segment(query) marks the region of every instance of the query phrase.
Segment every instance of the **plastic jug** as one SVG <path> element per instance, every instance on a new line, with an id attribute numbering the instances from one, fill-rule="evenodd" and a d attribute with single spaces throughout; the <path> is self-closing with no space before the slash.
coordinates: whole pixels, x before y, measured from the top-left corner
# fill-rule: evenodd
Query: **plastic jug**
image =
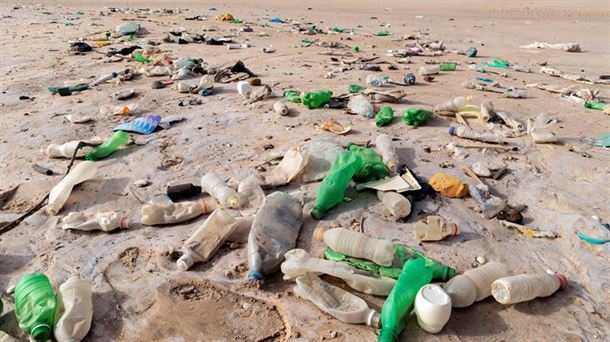
<path id="1" fill-rule="evenodd" d="M 377 191 L 377 195 L 378 199 L 382 202 L 388 211 L 395 217 L 400 218 L 407 217 L 411 212 L 411 202 L 407 198 L 400 194 L 392 191 Z"/>
<path id="2" fill-rule="evenodd" d="M 237 221 L 223 209 L 220 208 L 215 210 L 189 238 L 182 246 L 183 255 L 177 261 L 177 266 L 179 270 L 186 271 L 196 262 L 205 262 L 209 259 L 235 230 Z"/>
<path id="3" fill-rule="evenodd" d="M 334 228 L 327 230 L 321 227 L 314 230 L 314 238 L 319 241 L 323 241 L 327 246 L 340 253 L 354 257 L 367 259 L 372 261 L 379 265 L 386 266 L 391 266 L 394 256 L 394 247 L 390 241 L 373 238 L 365 234 L 343 228 Z"/>
<path id="4" fill-rule="evenodd" d="M 397 172 L 399 164 L 399 158 L 397 154 L 391 137 L 387 134 L 380 134 L 375 140 L 375 149 L 381 156 L 388 169 L 393 173 Z"/>
<path id="5" fill-rule="evenodd" d="M 92 161 L 99 160 L 103 159 L 111 154 L 117 150 L 123 145 L 127 144 L 129 137 L 127 133 L 123 131 L 117 131 L 108 139 L 102 144 L 96 147 L 90 152 L 85 156 L 86 160 Z"/>
<path id="6" fill-rule="evenodd" d="M 448 236 L 454 236 L 459 234 L 459 230 L 456 224 L 450 223 L 446 223 L 442 217 L 431 215 L 426 218 L 419 221 L 415 224 L 415 236 L 417 240 L 422 241 L 439 241 L 443 239 Z"/>
<path id="7" fill-rule="evenodd" d="M 451 299 L 447 293 L 440 286 L 433 284 L 426 284 L 418 292 L 415 301 L 415 312 L 417 316 L 418 325 L 424 330 L 430 333 L 437 333 L 441 331 L 450 318 L 451 312 Z"/>
<path id="8" fill-rule="evenodd" d="M 378 312 L 370 308 L 363 299 L 347 291 L 323 281 L 316 275 L 312 273 L 307 273 L 296 278 L 296 285 L 293 290 L 297 296 L 310 301 L 320 309 L 343 322 L 353 324 L 365 324 L 379 329 L 380 317 Z"/>
<path id="9" fill-rule="evenodd" d="M 208 197 L 198 201 L 191 201 L 174 203 L 172 202 L 160 202 L 145 204 L 141 209 L 141 217 L 140 222 L 145 225 L 157 225 L 178 223 L 190 220 L 201 215 L 208 214 L 220 205 L 213 199 Z"/>
<path id="10" fill-rule="evenodd" d="M 263 283 L 263 276 L 276 270 L 279 265 L 284 259 L 284 254 L 295 247 L 302 224 L 302 205 L 294 198 L 285 192 L 274 192 L 266 197 L 261 207 L 254 217 L 248 240 L 248 264 L 249 268 L 248 281 L 249 285 L 259 285 Z"/>
<path id="11" fill-rule="evenodd" d="M 493 282 L 497 279 L 508 276 L 508 270 L 505 264 L 495 262 L 491 262 L 476 268 L 465 272 L 464 274 L 456 276 L 443 286 L 451 298 L 453 307 L 466 307 L 491 295 L 491 287 Z"/>
<path id="12" fill-rule="evenodd" d="M 226 185 L 226 184 L 219 176 L 212 172 L 210 172 L 201 178 L 201 186 L 203 191 L 209 194 L 220 202 L 221 205 L 226 208 L 238 208 L 239 202 L 239 198 L 236 191 Z"/>
<path id="13" fill-rule="evenodd" d="M 57 215 L 67 200 L 74 186 L 92 178 L 95 174 L 97 170 L 97 167 L 94 162 L 88 161 L 83 161 L 72 168 L 70 171 L 50 192 L 47 206 L 45 208 L 46 214 L 52 216 Z"/>
<path id="14" fill-rule="evenodd" d="M 325 274 L 342 279 L 350 287 L 361 292 L 374 295 L 387 296 L 392 289 L 396 281 L 393 279 L 385 277 L 374 277 L 370 274 L 366 272 L 357 270 L 343 263 L 311 257 L 308 252 L 301 249 L 293 249 L 285 254 L 285 260 L 281 265 L 281 269 L 284 274 L 284 280 L 292 280 L 307 273 L 321 274 Z"/>
<path id="15" fill-rule="evenodd" d="M 55 339 L 59 342 L 67 342 L 80 341 L 86 336 L 90 329 L 93 315 L 93 309 L 91 285 L 88 281 L 73 276 L 61 285 L 58 292 L 57 299 L 58 304 L 54 332 Z"/>
<path id="16" fill-rule="evenodd" d="M 84 230 L 82 231 L 100 230 L 108 232 L 117 229 L 130 229 L 131 221 L 121 213 L 115 212 L 86 213 L 82 212 L 71 212 L 62 219 L 62 229 L 66 230 L 69 229 Z"/>
<path id="17" fill-rule="evenodd" d="M 469 127 L 463 126 L 459 126 L 455 127 L 453 126 L 449 126 L 448 131 L 449 134 L 452 135 L 472 140 L 491 143 L 503 143 L 500 137 L 494 134 L 489 133 L 485 133 L 479 132 Z"/>
<path id="18" fill-rule="evenodd" d="M 381 324 L 382 328 L 380 332 L 378 341 L 383 342 L 392 342 L 397 341 L 400 333 L 404 328 L 406 324 L 406 320 L 413 308 L 417 294 L 420 288 L 429 283 L 432 279 L 432 271 L 425 266 L 425 261 L 419 257 L 408 261 L 404 266 L 400 276 L 391 292 L 382 306 L 381 319 Z"/>
<path id="19" fill-rule="evenodd" d="M 547 297 L 553 294 L 559 289 L 566 289 L 568 281 L 564 275 L 558 272 L 547 271 L 546 273 L 528 274 L 524 274 L 497 279 L 492 283 L 491 292 L 494 298 L 499 302 L 503 304 L 513 304 L 531 300 L 538 297 Z"/>
<path id="20" fill-rule="evenodd" d="M 292 147 L 287 151 L 282 160 L 274 169 L 264 176 L 264 182 L 265 186 L 274 187 L 287 184 L 303 170 L 308 163 L 309 155 L 306 151 L 302 151 L 301 147 Z"/>
<path id="21" fill-rule="evenodd" d="M 56 296 L 48 279 L 43 273 L 34 273 L 23 276 L 15 288 L 14 299 L 15 297 L 15 314 L 21 330 L 31 335 L 34 340 L 41 341 L 45 341 L 51 338 L 52 334 L 52 328 L 57 305 Z"/>

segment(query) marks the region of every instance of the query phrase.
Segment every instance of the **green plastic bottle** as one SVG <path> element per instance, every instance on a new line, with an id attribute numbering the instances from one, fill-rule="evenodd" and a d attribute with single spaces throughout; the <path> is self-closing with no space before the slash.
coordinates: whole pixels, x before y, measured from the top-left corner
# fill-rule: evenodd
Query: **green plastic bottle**
<path id="1" fill-rule="evenodd" d="M 439 66 L 439 70 L 442 71 L 455 71 L 457 65 L 454 63 L 441 63 Z"/>
<path id="2" fill-rule="evenodd" d="M 433 113 L 429 111 L 419 108 L 410 108 L 405 111 L 403 115 L 403 123 L 413 126 L 420 126 L 430 119 Z"/>
<path id="3" fill-rule="evenodd" d="M 391 33 L 389 31 L 385 30 L 383 31 L 378 31 L 380 32 L 376 33 L 376 36 L 387 36 Z"/>
<path id="4" fill-rule="evenodd" d="M 355 84 L 350 84 L 348 87 L 349 94 L 350 93 L 357 93 L 362 91 L 366 89 L 368 89 L 364 86 L 363 86 Z"/>
<path id="5" fill-rule="evenodd" d="M 86 155 L 86 160 L 94 161 L 103 159 L 111 154 L 117 150 L 121 146 L 127 144 L 129 137 L 127 133 L 123 131 L 117 131 L 108 139 L 102 144 L 96 147 Z"/>
<path id="6" fill-rule="evenodd" d="M 382 157 L 375 151 L 372 149 L 350 143 L 349 142 L 347 150 L 353 152 L 362 159 L 362 166 L 353 177 L 354 180 L 358 182 L 365 182 L 383 178 L 389 176 L 389 170 L 383 161 Z"/>
<path id="7" fill-rule="evenodd" d="M 378 112 L 375 117 L 375 122 L 378 127 L 380 127 L 385 125 L 391 122 L 394 116 L 394 112 L 393 110 L 390 106 L 386 106 L 381 108 Z"/>
<path id="8" fill-rule="evenodd" d="M 307 92 L 301 95 L 301 101 L 307 108 L 311 109 L 315 109 L 321 107 L 325 104 L 329 102 L 332 96 L 332 91 L 326 90 L 317 90 L 315 91 Z"/>
<path id="9" fill-rule="evenodd" d="M 398 340 L 398 336 L 404 328 L 408 317 L 414 306 L 416 295 L 420 288 L 429 283 L 432 279 L 432 270 L 425 266 L 425 260 L 421 258 L 415 258 L 406 262 L 402 270 L 401 274 L 382 307 L 381 316 L 381 324 L 382 328 L 379 335 L 378 342 L 394 342 Z"/>
<path id="10" fill-rule="evenodd" d="M 14 299 L 15 297 L 15 313 L 21 330 L 31 335 L 34 340 L 41 341 L 45 341 L 51 338 L 54 321 L 54 317 L 56 310 L 57 302 L 55 293 L 47 277 L 41 273 L 36 273 L 23 276 L 15 288 Z"/>
<path id="11" fill-rule="evenodd" d="M 510 65 L 508 61 L 500 58 L 495 58 L 492 63 L 486 62 L 488 63 L 484 63 L 484 65 L 489 67 L 504 68 L 508 68 Z"/>
<path id="12" fill-rule="evenodd" d="M 283 95 L 286 100 L 290 102 L 296 103 L 300 103 L 301 101 L 301 92 L 297 90 L 286 90 Z"/>
<path id="13" fill-rule="evenodd" d="M 586 101 L 584 105 L 585 108 L 601 110 L 603 110 L 606 105 L 608 105 L 608 104 L 600 102 L 594 101 Z"/>
<path id="14" fill-rule="evenodd" d="M 143 63 L 149 63 L 153 60 L 152 59 L 144 57 L 142 54 L 138 53 L 136 53 L 133 58 L 135 59 L 133 60 Z"/>

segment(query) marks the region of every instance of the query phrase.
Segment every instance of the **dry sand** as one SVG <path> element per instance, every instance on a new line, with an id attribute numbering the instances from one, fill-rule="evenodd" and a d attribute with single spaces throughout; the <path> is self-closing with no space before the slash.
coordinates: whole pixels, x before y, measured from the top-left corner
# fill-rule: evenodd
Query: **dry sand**
<path id="1" fill-rule="evenodd" d="M 319 256 L 324 246 L 310 240 L 314 228 L 335 223 L 346 225 L 365 216 L 364 231 L 415 247 L 411 223 L 434 212 L 458 224 L 464 233 L 444 241 L 419 245 L 422 252 L 462 271 L 470 269 L 477 255 L 507 263 L 513 273 L 534 272 L 548 268 L 564 272 L 570 280 L 569 288 L 551 297 L 506 307 L 489 298 L 470 307 L 454 311 L 448 324 L 439 335 L 427 335 L 411 318 L 401 340 L 478 341 L 596 341 L 609 340 L 610 288 L 609 245 L 595 246 L 580 241 L 574 233 L 591 214 L 609 221 L 609 150 L 582 144 L 581 138 L 610 131 L 610 119 L 599 111 L 587 110 L 541 90 L 530 89 L 528 99 L 505 99 L 496 94 L 462 89 L 461 82 L 482 75 L 463 69 L 408 88 L 408 103 L 393 106 L 397 114 L 414 105 L 427 107 L 457 95 L 474 95 L 477 100 L 492 99 L 496 107 L 515 113 L 522 121 L 547 111 L 561 121 L 555 128 L 562 141 L 588 152 L 590 159 L 570 151 L 567 145 L 532 145 L 529 136 L 509 140 L 523 148 L 513 153 L 470 150 L 468 158 L 461 160 L 437 150 L 454 139 L 445 132 L 450 118 L 436 117 L 422 128 L 413 129 L 397 119 L 388 127 L 376 128 L 372 121 L 337 110 L 310 110 L 291 104 L 292 115 L 281 118 L 271 111 L 272 98 L 250 108 L 243 104 L 233 84 L 216 85 L 221 91 L 204 99 L 201 106 L 178 107 L 179 100 L 187 97 L 170 89 L 150 90 L 151 78 L 141 77 L 119 86 L 110 83 L 69 97 L 52 96 L 45 88 L 71 80 L 93 78 L 125 67 L 130 62 L 108 63 L 102 54 L 69 55 L 67 42 L 96 32 L 111 30 L 123 20 L 136 19 L 151 33 L 143 39 L 159 39 L 167 30 L 183 27 L 193 30 L 217 28 L 217 33 L 237 33 L 238 26 L 213 20 L 218 13 L 229 12 L 253 25 L 254 33 L 239 33 L 236 40 L 252 43 L 253 48 L 231 51 L 219 46 L 162 44 L 172 56 L 202 57 L 209 65 L 227 66 L 241 59 L 278 93 L 292 87 L 308 90 L 327 88 L 342 94 L 350 83 L 363 84 L 368 71 L 353 70 L 338 74 L 333 80 L 322 77 L 332 68 L 321 47 L 298 47 L 303 35 L 290 32 L 290 25 L 258 26 L 277 16 L 328 27 L 356 28 L 359 33 L 375 33 L 390 23 L 391 37 L 324 35 L 309 37 L 361 46 L 361 56 L 394 62 L 384 51 L 404 46 L 390 39 L 417 30 L 429 32 L 429 38 L 442 40 L 450 49 L 479 48 L 478 63 L 501 56 L 514 63 L 527 64 L 542 60 L 567 73 L 608 74 L 610 70 L 610 33 L 608 1 L 449 1 L 433 2 L 393 1 L 271 1 L 258 2 L 164 1 L 46 1 L 38 6 L 35 1 L 1 2 L 0 190 L 4 191 L 21 184 L 13 199 L 3 206 L 0 221 L 12 220 L 34 203 L 61 178 L 44 176 L 31 169 L 36 161 L 62 174 L 68 161 L 43 157 L 38 150 L 47 144 L 109 135 L 112 127 L 125 118 L 101 116 L 98 111 L 116 89 L 135 88 L 145 113 L 182 114 L 187 120 L 151 135 L 145 146 L 131 146 L 100 162 L 97 178 L 78 186 L 61 212 L 124 210 L 137 219 L 141 204 L 128 192 L 134 179 L 150 178 L 152 186 L 139 190 L 146 198 L 163 191 L 168 183 L 196 182 L 210 169 L 238 180 L 264 159 L 266 143 L 281 151 L 327 133 L 316 132 L 312 126 L 332 118 L 355 128 L 349 135 L 336 138 L 340 142 L 373 140 L 379 132 L 396 136 L 401 160 L 418 174 L 428 177 L 440 170 L 469 182 L 460 167 L 482 159 L 502 161 L 511 171 L 499 181 L 488 181 L 502 197 L 527 204 L 526 224 L 561 234 L 557 240 L 530 239 L 484 218 L 470 209 L 476 205 L 471 199 L 455 200 L 439 197 L 418 202 L 408 224 L 395 223 L 372 194 L 347 193 L 354 201 L 342 204 L 319 223 L 308 216 L 318 184 L 291 184 L 282 190 L 300 190 L 305 199 L 305 222 L 297 245 Z M 58 217 L 47 217 L 40 211 L 0 238 L 0 289 L 16 283 L 25 272 L 43 271 L 56 286 L 74 272 L 93 282 L 95 314 L 88 341 L 257 341 L 330 339 L 330 331 L 338 331 L 337 341 L 376 341 L 376 332 L 370 327 L 342 324 L 291 293 L 293 285 L 282 281 L 280 271 L 268 280 L 266 289 L 256 290 L 243 287 L 247 271 L 245 246 L 223 247 L 212 260 L 185 273 L 176 270 L 172 253 L 204 219 L 167 227 L 139 226 L 113 234 L 70 232 L 58 228 Z M 507 87 L 539 82 L 568 86 L 577 83 L 536 73 L 528 74 L 509 71 L 506 78 L 490 75 Z M 414 72 L 428 60 L 467 62 L 466 56 L 451 54 L 438 57 L 415 57 L 412 64 L 399 64 L 399 70 L 382 72 L 398 80 L 407 72 Z M 154 13 L 140 18 L 130 12 L 99 16 L 106 6 L 189 9 L 177 15 Z M 521 49 L 517 47 L 535 41 L 581 43 L 583 53 Z M 17 327 L 11 297 L 3 294 L 6 309 L 0 320 L 0 329 L 26 340 Z M 64 114 L 94 115 L 93 123 L 70 124 Z M 606 101 L 610 98 L 609 86 L 591 85 Z M 184 21 L 185 15 L 208 14 L 208 21 Z M 384 298 L 363 296 L 373 307 L 380 308 Z M 261 47 L 275 45 L 275 54 L 262 54 Z M 456 166 L 443 169 L 438 166 L 445 161 Z M 17 99 L 21 94 L 33 97 L 33 101 Z M 270 37 L 258 37 L 259 32 L 268 32 Z"/>

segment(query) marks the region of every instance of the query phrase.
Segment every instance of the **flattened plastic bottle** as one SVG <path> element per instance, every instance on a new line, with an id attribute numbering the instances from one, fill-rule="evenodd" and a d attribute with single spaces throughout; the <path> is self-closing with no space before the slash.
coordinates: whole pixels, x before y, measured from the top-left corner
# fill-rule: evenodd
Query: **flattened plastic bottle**
<path id="1" fill-rule="evenodd" d="M 175 203 L 173 202 L 165 202 L 161 201 L 144 205 L 141 209 L 141 217 L 140 222 L 145 225 L 151 225 L 174 224 L 190 220 L 201 215 L 205 215 L 211 212 L 220 205 L 212 198 L 208 197 L 198 201 L 188 201 Z"/>
<path id="2" fill-rule="evenodd" d="M 95 174 L 97 170 L 97 167 L 94 162 L 88 161 L 84 161 L 74 166 L 70 171 L 50 192 L 47 206 L 44 208 L 47 215 L 53 216 L 58 214 L 70 195 L 74 186 L 92 178 Z"/>
<path id="3" fill-rule="evenodd" d="M 63 144 L 50 144 L 45 148 L 40 150 L 44 155 L 51 158 L 72 158 L 76 149 L 78 145 L 81 141 L 77 140 L 73 140 L 75 141 L 70 141 Z M 80 148 L 77 153 L 76 157 L 82 157 L 92 150 L 92 147 L 87 146 Z M 94 143 L 94 141 L 88 142 L 86 143 Z"/>
<path id="4" fill-rule="evenodd" d="M 327 246 L 340 253 L 348 255 L 353 257 L 366 259 L 374 262 L 379 265 L 386 266 L 391 266 L 394 256 L 394 248 L 392 243 L 388 240 L 377 239 L 362 233 L 343 228 L 334 228 L 327 230 L 323 228 L 317 228 L 314 232 L 314 238 L 319 241 L 323 241 Z"/>
<path id="5" fill-rule="evenodd" d="M 304 151 L 299 147 L 293 147 L 288 150 L 279 164 L 264 177 L 264 182 L 265 186 L 273 187 L 287 184 L 303 170 L 307 164 L 309 159 L 309 155 L 308 152 Z"/>
<path id="6" fill-rule="evenodd" d="M 241 214 L 245 216 L 252 216 L 258 211 L 264 200 L 265 194 L 261 186 L 263 182 L 256 174 L 251 174 L 239 183 L 237 193 L 240 201 L 239 205 Z"/>
<path id="7" fill-rule="evenodd" d="M 93 212 L 89 213 L 79 212 L 71 212 L 62 219 L 62 229 L 66 230 L 71 229 L 87 231 L 96 230 L 100 230 L 108 232 L 117 229 L 128 229 L 131 223 L 129 219 L 125 217 L 122 213 L 114 212 Z"/>
<path id="8" fill-rule="evenodd" d="M 54 337 L 59 342 L 68 342 L 81 341 L 86 336 L 90 329 L 93 316 L 93 309 L 91 284 L 87 281 L 74 276 L 70 278 L 59 287 L 57 298 L 58 305 L 54 330 Z"/>
<path id="9" fill-rule="evenodd" d="M 254 217 L 248 240 L 248 264 L 249 268 L 248 281 L 249 285 L 262 285 L 265 275 L 275 271 L 284 259 L 284 254 L 295 247 L 302 224 L 302 206 L 295 198 L 285 192 L 274 192 L 266 197 L 260 209 Z"/>
<path id="10" fill-rule="evenodd" d="M 209 194 L 220 202 L 221 205 L 226 208 L 238 208 L 239 204 L 239 198 L 236 191 L 226 185 L 226 184 L 219 176 L 212 172 L 210 172 L 203 176 L 201 180 L 201 184 L 202 190 Z"/>
<path id="11" fill-rule="evenodd" d="M 32 336 L 35 341 L 45 341 L 51 338 L 57 304 L 56 295 L 47 277 L 41 273 L 34 273 L 23 276 L 15 288 L 14 299 L 15 297 L 15 314 L 21 330 Z"/>
<path id="12" fill-rule="evenodd" d="M 384 126 L 392 121 L 394 114 L 392 107 L 388 106 L 384 106 L 379 110 L 375 116 L 375 122 L 378 127 Z"/>

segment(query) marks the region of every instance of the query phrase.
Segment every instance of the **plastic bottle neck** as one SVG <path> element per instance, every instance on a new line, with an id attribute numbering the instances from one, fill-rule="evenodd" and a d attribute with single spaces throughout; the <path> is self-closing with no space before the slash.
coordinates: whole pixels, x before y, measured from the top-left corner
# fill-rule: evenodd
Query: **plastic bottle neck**
<path id="1" fill-rule="evenodd" d="M 194 260 L 190 254 L 185 253 L 184 255 L 183 255 L 176 261 L 178 269 L 182 271 L 186 271 L 194 264 Z"/>
<path id="2" fill-rule="evenodd" d="M 316 241 L 322 241 L 324 236 L 324 234 L 326 231 L 326 229 L 319 227 L 314 230 L 313 236 Z"/>

